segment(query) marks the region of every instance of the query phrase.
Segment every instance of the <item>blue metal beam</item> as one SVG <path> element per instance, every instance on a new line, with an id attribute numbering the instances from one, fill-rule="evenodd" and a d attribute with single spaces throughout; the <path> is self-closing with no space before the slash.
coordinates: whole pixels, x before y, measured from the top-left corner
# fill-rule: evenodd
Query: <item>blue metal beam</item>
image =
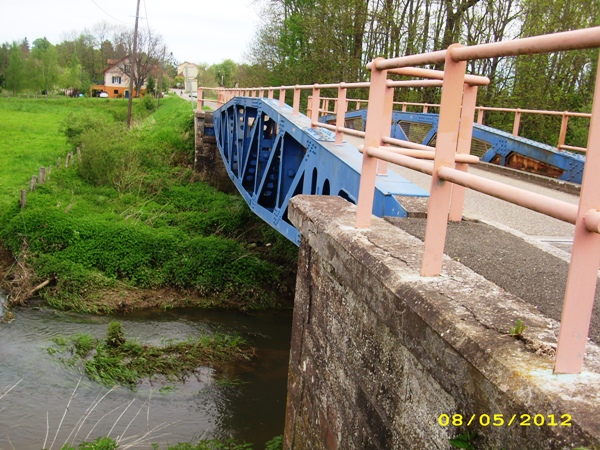
<path id="1" fill-rule="evenodd" d="M 472 154 L 478 154 L 483 162 L 489 162 L 505 166 L 511 166 L 511 161 L 515 161 L 512 167 L 524 165 L 529 166 L 532 171 L 557 178 L 562 180 L 581 184 L 585 160 L 585 156 L 567 151 L 559 151 L 554 147 L 486 126 L 474 124 Z M 413 113 L 394 111 L 391 132 L 391 136 L 398 139 L 409 140 L 430 146 L 437 133 L 439 115 L 428 113 Z M 346 113 L 346 120 L 349 125 L 354 124 L 357 129 L 364 129 L 367 113 L 365 109 Z M 321 122 L 335 123 L 335 116 L 329 116 L 320 117 Z M 415 124 L 419 127 L 418 132 L 413 133 L 411 129 Z"/>

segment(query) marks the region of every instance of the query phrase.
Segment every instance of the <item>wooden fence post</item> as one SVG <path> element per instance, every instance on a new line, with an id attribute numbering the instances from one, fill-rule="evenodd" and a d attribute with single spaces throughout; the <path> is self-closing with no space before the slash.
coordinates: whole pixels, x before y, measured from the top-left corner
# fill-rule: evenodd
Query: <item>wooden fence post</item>
<path id="1" fill-rule="evenodd" d="M 26 203 L 26 190 L 24 189 L 20 191 L 20 207 L 21 209 L 25 207 Z"/>
<path id="2" fill-rule="evenodd" d="M 46 168 L 44 167 L 40 167 L 39 172 L 39 184 L 44 184 L 46 180 Z"/>
<path id="3" fill-rule="evenodd" d="M 61 159 L 59 156 L 57 159 L 57 162 L 56 166 L 57 170 L 60 168 L 61 164 Z"/>
<path id="4" fill-rule="evenodd" d="M 30 183 L 30 191 L 34 191 L 36 187 L 37 177 L 36 175 L 33 175 L 31 180 Z"/>
<path id="5" fill-rule="evenodd" d="M 81 163 L 81 151 L 80 147 L 77 147 L 77 155 L 78 163 Z"/>

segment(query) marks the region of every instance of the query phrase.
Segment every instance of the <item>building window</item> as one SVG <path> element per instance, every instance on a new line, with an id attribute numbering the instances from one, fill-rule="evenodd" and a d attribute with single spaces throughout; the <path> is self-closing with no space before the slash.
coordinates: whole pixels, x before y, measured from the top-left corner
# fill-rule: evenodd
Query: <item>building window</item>
<path id="1" fill-rule="evenodd" d="M 121 77 L 119 76 L 112 76 L 112 84 L 121 84 Z"/>
<path id="2" fill-rule="evenodd" d="M 125 64 L 123 69 L 125 73 L 129 74 L 131 70 L 131 65 L 129 64 Z"/>
<path id="3" fill-rule="evenodd" d="M 118 90 L 115 89 L 114 91 L 114 95 L 118 95 L 119 94 Z"/>

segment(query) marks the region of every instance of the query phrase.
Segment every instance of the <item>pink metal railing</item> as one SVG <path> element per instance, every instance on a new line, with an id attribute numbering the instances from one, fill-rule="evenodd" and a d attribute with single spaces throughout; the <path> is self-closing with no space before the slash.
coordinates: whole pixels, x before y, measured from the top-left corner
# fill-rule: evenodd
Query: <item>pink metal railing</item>
<path id="1" fill-rule="evenodd" d="M 237 95 L 274 97 L 275 91 L 279 90 L 279 104 L 284 105 L 286 90 L 293 90 L 293 114 L 299 114 L 301 90 L 313 90 L 307 109 L 313 127 L 323 127 L 336 132 L 336 144 L 342 144 L 344 133 L 364 137 L 363 158 L 356 219 L 356 228 L 370 227 L 376 175 L 387 172 L 387 161 L 432 175 L 421 276 L 440 276 L 448 221 L 461 221 L 465 188 L 469 188 L 574 224 L 575 230 L 554 369 L 555 373 L 578 373 L 582 370 L 600 260 L 600 176 L 600 88 L 600 70 L 598 70 L 591 114 L 481 107 L 475 107 L 478 86 L 489 83 L 488 78 L 465 74 L 467 60 L 600 47 L 600 27 L 474 46 L 453 45 L 445 50 L 390 59 L 378 58 L 366 66 L 371 72 L 371 81 L 367 83 L 318 84 L 230 90 L 219 89 L 218 100 L 219 106 Z M 483 121 L 483 110 L 515 112 L 513 134 L 517 134 L 521 113 L 539 113 L 563 116 L 558 148 L 587 150 L 563 144 L 569 117 L 590 117 L 586 163 L 578 206 L 467 173 L 467 165 L 478 162 L 478 158 L 469 154 L 475 113 L 479 109 L 478 120 Z M 390 127 L 395 87 L 442 86 L 441 105 L 423 105 L 440 108 L 436 148 L 390 138 Z M 367 121 L 365 132 L 344 127 L 344 120 L 348 105 L 347 92 L 349 88 L 369 88 Z M 329 100 L 320 97 L 320 89 L 339 89 L 335 105 L 336 125 L 318 123 L 319 113 L 329 110 Z M 430 80 L 390 81 L 387 74 L 398 74 L 426 78 Z M 441 63 L 446 63 L 444 72 L 412 67 L 416 65 Z M 201 92 L 199 88 L 198 103 L 201 109 Z"/>
<path id="2" fill-rule="evenodd" d="M 294 115 L 299 113 L 300 97 L 300 90 L 312 90 L 317 86 L 321 89 L 338 88 L 338 97 L 321 97 L 318 109 L 319 115 L 332 114 L 339 114 L 338 108 L 342 103 L 345 108 L 344 112 L 348 111 L 349 103 L 354 103 L 356 111 L 364 105 L 368 105 L 368 99 L 339 98 L 350 88 L 369 88 L 370 83 L 345 83 L 318 85 L 301 85 L 274 87 L 229 89 L 198 87 L 198 110 L 202 108 L 204 101 L 202 95 L 204 90 L 218 90 L 218 102 L 220 106 L 230 99 L 238 95 L 253 97 L 265 97 L 265 91 L 268 98 L 273 98 L 275 90 L 279 90 L 280 106 L 285 102 L 285 91 L 293 90 Z M 536 110 L 529 109 L 476 106 L 477 116 L 476 124 L 483 124 L 485 111 L 506 112 L 514 115 L 512 131 L 512 136 L 519 136 L 520 121 L 523 114 L 558 116 L 562 118 L 558 140 L 556 147 L 560 150 L 572 150 L 582 152 L 586 151 L 585 147 L 572 146 L 565 143 L 570 117 L 591 118 L 591 113 L 570 112 L 566 111 Z M 431 108 L 439 109 L 441 105 L 433 103 L 403 102 L 394 102 L 394 106 L 400 106 L 402 111 L 406 112 L 408 106 L 419 107 L 424 114 Z M 403 68 L 402 75 L 424 76 L 427 72 L 431 78 L 432 72 L 417 71 L 415 68 Z M 309 96 L 306 114 L 311 118 L 312 104 L 312 96 Z M 429 86 L 439 86 L 433 83 Z M 329 106 L 334 105 L 332 110 Z"/>
<path id="3" fill-rule="evenodd" d="M 476 106 L 475 109 L 477 113 L 477 124 L 482 125 L 485 111 L 504 112 L 514 114 L 513 126 L 511 134 L 514 136 L 519 136 L 520 122 L 523 114 L 558 116 L 562 117 L 558 141 L 556 145 L 557 149 L 562 150 L 572 150 L 582 152 L 586 151 L 585 147 L 572 146 L 565 143 L 568 128 L 569 118 L 574 117 L 587 118 L 591 118 L 591 113 L 585 113 L 565 111 L 537 110 L 514 108 L 504 108 L 496 107 Z M 406 112 L 409 106 L 415 107 L 419 107 L 422 113 L 428 113 L 430 108 L 435 108 L 439 110 L 440 104 L 430 103 L 408 102 L 394 102 L 394 106 L 400 106 L 402 111 Z M 321 115 L 331 114 L 335 114 L 337 111 L 338 98 L 320 98 L 324 102 L 320 108 Z M 368 105 L 368 100 L 349 98 L 345 100 L 347 105 L 354 102 L 358 111 L 363 103 Z M 328 107 L 329 102 L 333 103 L 333 111 Z"/>
<path id="4" fill-rule="evenodd" d="M 597 175 L 600 171 L 600 69 L 597 77 L 588 138 L 588 152 L 584 172 L 579 207 L 567 203 L 470 174 L 455 163 L 468 136 L 463 130 L 473 123 L 474 115 L 473 89 L 466 82 L 466 61 L 491 57 L 514 56 L 584 48 L 600 47 L 600 27 L 572 31 L 511 41 L 465 47 L 455 43 L 446 50 L 385 60 L 377 59 L 367 66 L 371 71 L 371 82 L 356 225 L 360 228 L 370 227 L 377 159 L 381 159 L 432 174 L 421 275 L 426 276 L 440 275 L 448 221 L 452 220 L 453 186 L 467 187 L 562 220 L 575 224 L 575 233 L 564 302 L 554 369 L 555 373 L 579 373 L 582 369 L 600 261 L 600 179 Z M 397 73 L 398 69 L 419 64 L 431 64 L 445 62 L 437 140 L 433 164 L 410 156 L 393 154 L 384 145 L 388 133 L 385 118 L 392 107 L 387 79 L 388 73 Z"/>

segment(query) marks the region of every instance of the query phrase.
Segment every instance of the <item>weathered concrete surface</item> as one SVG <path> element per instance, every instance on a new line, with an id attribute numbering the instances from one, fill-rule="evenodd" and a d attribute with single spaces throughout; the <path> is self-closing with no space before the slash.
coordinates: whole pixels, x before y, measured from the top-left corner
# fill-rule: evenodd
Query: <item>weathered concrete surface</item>
<path id="1" fill-rule="evenodd" d="M 195 131 L 195 148 L 194 169 L 199 179 L 206 182 L 217 189 L 224 192 L 237 192 L 235 186 L 228 175 L 218 149 L 215 136 L 206 134 L 205 128 L 213 128 L 213 113 L 208 111 L 196 111 L 194 119 Z"/>
<path id="2" fill-rule="evenodd" d="M 455 259 L 492 282 L 538 308 L 541 313 L 558 321 L 561 317 L 566 285 L 569 263 L 511 234 L 481 222 L 468 220 L 457 223 L 448 223 L 445 252 L 450 258 Z M 424 240 L 426 219 L 400 219 L 391 217 L 384 219 L 421 240 Z M 596 344 L 600 343 L 600 289 L 597 288 L 589 336 Z"/>
<path id="3" fill-rule="evenodd" d="M 296 196 L 290 203 L 289 218 L 302 233 L 288 383 L 288 397 L 284 449 L 410 449 L 451 448 L 447 440 L 467 430 L 478 433 L 477 448 L 508 449 L 559 449 L 582 445 L 600 447 L 600 348 L 590 343 L 582 375 L 552 375 L 553 354 L 557 333 L 557 322 L 542 315 L 538 310 L 446 256 L 443 277 L 419 277 L 422 242 L 378 218 L 369 230 L 354 229 L 354 206 L 338 197 Z M 443 414 L 461 414 L 464 418 L 461 427 L 439 425 L 438 418 Z M 547 421 L 552 413 L 558 425 L 570 414 L 571 426 L 535 426 L 534 415 Z M 527 326 L 521 340 L 508 335 L 518 318 Z M 487 415 L 492 423 L 496 414 L 501 414 L 505 426 L 485 426 Z M 531 426 L 518 426 L 527 418 L 521 414 L 531 415 Z"/>

